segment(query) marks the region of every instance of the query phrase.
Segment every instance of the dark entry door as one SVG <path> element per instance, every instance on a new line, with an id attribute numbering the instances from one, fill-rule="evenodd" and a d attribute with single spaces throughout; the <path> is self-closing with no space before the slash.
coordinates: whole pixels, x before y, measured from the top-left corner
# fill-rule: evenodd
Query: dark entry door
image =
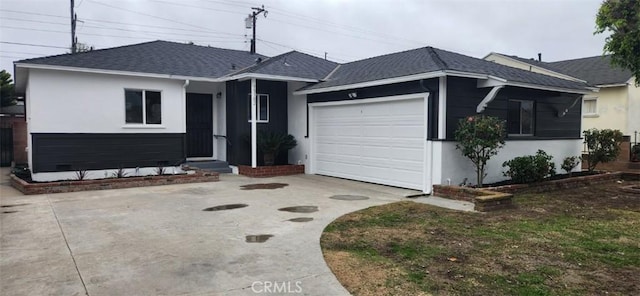
<path id="1" fill-rule="evenodd" d="M 211 94 L 205 94 L 187 93 L 186 100 L 186 131 L 187 157 L 213 157 L 213 111 L 212 107 L 213 101 Z"/>
<path id="2" fill-rule="evenodd" d="M 0 128 L 0 166 L 10 166 L 13 159 L 13 132 L 12 128 Z"/>

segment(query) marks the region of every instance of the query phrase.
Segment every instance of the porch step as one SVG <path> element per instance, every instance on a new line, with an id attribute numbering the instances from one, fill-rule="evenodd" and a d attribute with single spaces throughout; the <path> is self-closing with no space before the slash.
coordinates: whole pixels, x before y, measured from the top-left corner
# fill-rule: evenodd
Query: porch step
<path id="1" fill-rule="evenodd" d="M 185 163 L 190 167 L 204 170 L 217 172 L 220 173 L 230 173 L 233 171 L 232 170 L 229 166 L 228 162 L 219 160 L 215 160 L 211 161 L 189 161 Z"/>

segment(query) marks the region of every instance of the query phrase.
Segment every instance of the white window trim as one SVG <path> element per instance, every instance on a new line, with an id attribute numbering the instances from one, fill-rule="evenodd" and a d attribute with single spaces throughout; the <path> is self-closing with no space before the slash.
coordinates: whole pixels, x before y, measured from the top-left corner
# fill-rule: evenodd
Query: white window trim
<path id="1" fill-rule="evenodd" d="M 269 122 L 270 114 L 270 99 L 269 94 L 256 93 L 256 116 L 257 118 L 256 123 L 267 123 Z M 262 120 L 258 117 L 260 117 L 260 98 L 261 96 L 265 96 L 267 100 L 267 116 L 266 120 Z M 251 101 L 251 94 L 248 94 L 249 106 L 249 113 L 250 115 Z M 249 118 L 247 122 L 251 122 L 251 118 Z"/>
<path id="2" fill-rule="evenodd" d="M 124 90 L 125 97 L 124 102 L 124 120 L 125 124 L 122 128 L 165 128 L 162 124 L 163 120 L 164 109 L 163 94 L 162 90 L 148 89 L 126 88 Z M 142 92 L 142 123 L 126 123 L 126 91 L 138 91 Z M 152 124 L 146 123 L 146 91 L 159 92 L 160 94 L 160 98 L 161 108 L 160 112 L 161 120 L 161 124 Z"/>
<path id="3" fill-rule="evenodd" d="M 536 119 L 535 112 L 535 101 L 531 100 L 515 99 L 510 99 L 507 101 L 513 101 L 522 103 L 523 102 L 531 102 L 533 107 L 533 112 L 532 125 L 531 129 L 534 133 L 527 134 L 523 134 L 522 131 L 522 107 L 520 107 L 520 120 L 519 124 L 520 132 L 521 133 L 515 134 L 508 133 L 508 136 L 513 137 L 530 137 L 534 136 L 535 132 L 535 123 Z"/>
<path id="4" fill-rule="evenodd" d="M 583 117 L 590 118 L 592 118 L 599 117 L 598 110 L 598 97 L 585 97 L 583 100 Z M 595 112 L 591 113 L 587 113 L 586 111 L 587 111 L 584 107 L 584 106 L 587 101 L 594 101 L 595 103 Z"/>

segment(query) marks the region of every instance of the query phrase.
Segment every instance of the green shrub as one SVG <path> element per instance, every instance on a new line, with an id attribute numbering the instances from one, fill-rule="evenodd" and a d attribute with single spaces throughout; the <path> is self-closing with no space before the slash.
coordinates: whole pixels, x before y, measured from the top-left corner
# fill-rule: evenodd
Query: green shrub
<path id="1" fill-rule="evenodd" d="M 508 167 L 509 169 L 503 175 L 509 177 L 516 183 L 529 183 L 541 181 L 548 176 L 555 175 L 555 165 L 552 161 L 552 157 L 542 150 L 538 150 L 536 155 L 529 155 L 517 157 L 503 163 L 503 167 Z"/>
<path id="2" fill-rule="evenodd" d="M 460 120 L 456 132 L 455 130 L 456 149 L 460 150 L 463 155 L 471 160 L 476 170 L 478 188 L 482 186 L 485 175 L 485 169 L 487 161 L 493 156 L 497 154 L 499 149 L 503 147 L 505 143 L 505 122 L 495 117 L 480 115 L 475 115 Z"/>
<path id="3" fill-rule="evenodd" d="M 601 130 L 595 129 L 590 129 L 583 132 L 584 138 L 586 144 L 587 150 L 586 160 L 589 172 L 593 172 L 595 169 L 598 163 L 604 163 L 612 161 L 616 159 L 620 152 L 620 143 L 622 140 L 623 134 L 618 130 L 605 129 Z"/>
<path id="4" fill-rule="evenodd" d="M 266 166 L 275 165 L 275 160 L 280 153 L 286 152 L 296 147 L 297 146 L 297 142 L 294 136 L 286 133 L 278 132 L 260 131 L 257 136 L 257 143 L 258 149 L 262 150 L 263 156 L 263 160 Z"/>
<path id="5" fill-rule="evenodd" d="M 573 156 L 569 157 L 565 157 L 563 161 L 561 167 L 563 170 L 570 174 L 573 170 L 573 169 L 579 165 L 581 161 L 581 157 L 579 156 Z"/>

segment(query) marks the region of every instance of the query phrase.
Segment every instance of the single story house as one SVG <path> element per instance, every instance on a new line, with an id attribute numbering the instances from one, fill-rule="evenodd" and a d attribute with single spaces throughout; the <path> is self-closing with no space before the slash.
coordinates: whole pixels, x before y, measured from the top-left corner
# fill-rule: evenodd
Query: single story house
<path id="1" fill-rule="evenodd" d="M 29 163 L 34 179 L 41 181 L 72 178 L 75 170 L 89 170 L 94 177 L 105 175 L 119 167 L 136 168 L 136 174 L 150 173 L 157 166 L 176 166 L 188 159 L 216 159 L 228 161 L 232 165 L 261 165 L 261 158 L 256 143 L 257 131 L 264 130 L 286 132 L 295 136 L 299 144 L 279 161 L 304 164 L 306 172 L 415 189 L 430 193 L 433 184 L 455 184 L 476 178 L 471 163 L 455 149 L 454 134 L 459 120 L 478 113 L 499 117 L 507 121 L 509 135 L 506 146 L 489 162 L 487 182 L 503 180 L 501 163 L 516 156 L 535 153 L 537 149 L 543 149 L 561 161 L 565 156 L 581 155 L 581 99 L 597 90 L 585 83 L 527 71 L 431 47 L 425 47 L 341 64 L 294 51 L 270 58 L 242 51 L 162 41 L 155 41 L 107 49 L 24 60 L 15 62 L 16 89 L 26 97 L 28 129 Z"/>
<path id="2" fill-rule="evenodd" d="M 485 60 L 565 79 L 581 82 L 585 82 L 599 88 L 599 92 L 584 96 L 582 126 L 584 130 L 593 128 L 604 129 L 618 129 L 625 135 L 633 136 L 635 131 L 640 133 L 640 88 L 635 85 L 636 80 L 630 70 L 615 67 L 611 65 L 611 59 L 609 55 L 550 62 L 497 53 L 490 53 Z"/>

